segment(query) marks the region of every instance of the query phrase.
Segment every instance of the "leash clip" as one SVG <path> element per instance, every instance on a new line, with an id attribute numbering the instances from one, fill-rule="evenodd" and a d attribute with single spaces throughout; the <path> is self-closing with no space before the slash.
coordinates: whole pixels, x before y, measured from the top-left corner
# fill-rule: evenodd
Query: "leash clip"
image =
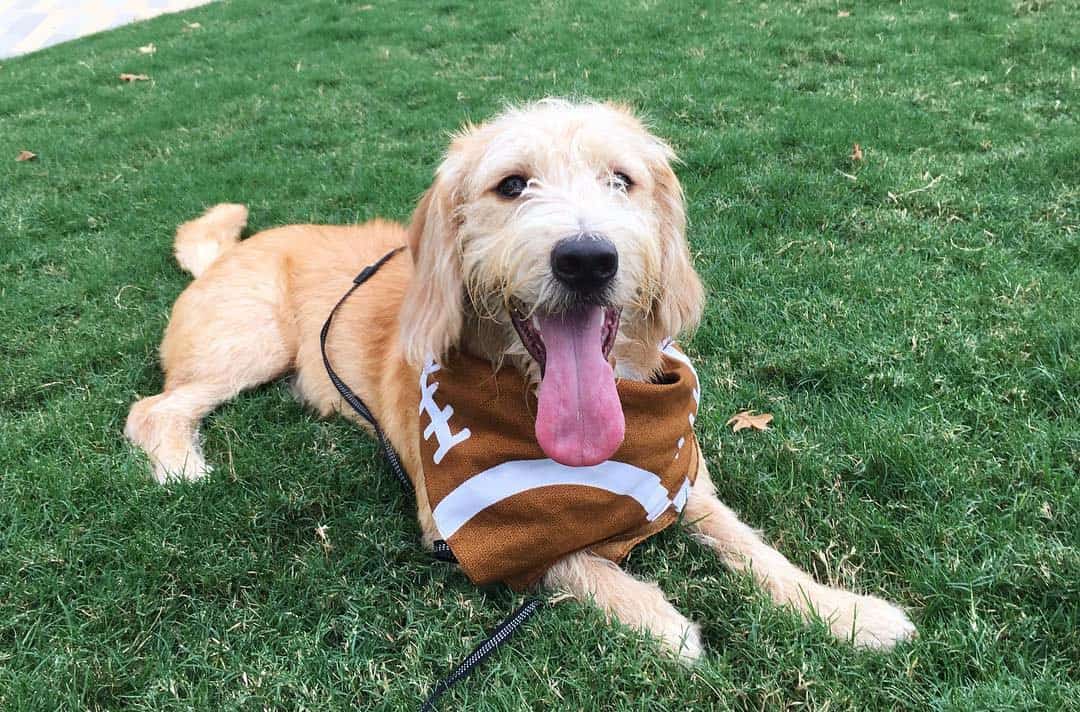
<path id="1" fill-rule="evenodd" d="M 390 259 L 407 247 L 403 245 L 394 249 L 382 257 L 377 261 L 364 267 L 359 274 L 355 277 L 353 281 L 356 286 L 364 283 L 369 279 Z"/>

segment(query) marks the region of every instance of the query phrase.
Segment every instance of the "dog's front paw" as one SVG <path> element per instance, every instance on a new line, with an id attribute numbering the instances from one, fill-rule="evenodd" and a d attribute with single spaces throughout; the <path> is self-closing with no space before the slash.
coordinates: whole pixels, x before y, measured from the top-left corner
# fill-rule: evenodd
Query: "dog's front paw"
<path id="1" fill-rule="evenodd" d="M 675 657 L 677 661 L 685 665 L 693 665 L 700 659 L 704 651 L 700 626 L 685 618 L 680 615 L 677 620 L 664 621 L 662 626 L 654 624 L 650 626 L 650 632 L 658 637 L 665 650 Z"/>
<path id="2" fill-rule="evenodd" d="M 182 459 L 177 459 L 171 465 L 153 456 L 153 474 L 156 481 L 160 484 L 165 485 L 177 482 L 201 480 L 214 470 L 197 452 L 192 451 Z"/>
<path id="3" fill-rule="evenodd" d="M 827 624 L 832 634 L 839 639 L 851 642 L 858 647 L 881 650 L 889 650 L 899 643 L 915 637 L 917 633 L 915 626 L 902 609 L 877 597 L 830 590 L 830 595 L 818 601 L 818 613 Z"/>

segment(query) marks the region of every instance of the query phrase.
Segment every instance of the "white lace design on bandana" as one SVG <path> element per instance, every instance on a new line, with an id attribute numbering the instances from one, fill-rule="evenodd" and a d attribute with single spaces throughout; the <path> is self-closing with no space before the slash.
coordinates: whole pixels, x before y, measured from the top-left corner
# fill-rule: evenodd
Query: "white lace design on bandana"
<path id="1" fill-rule="evenodd" d="M 454 434 L 450 428 L 450 419 L 454 413 L 453 407 L 448 404 L 441 408 L 435 402 L 434 395 L 438 388 L 438 382 L 429 383 L 428 376 L 438 371 L 442 368 L 430 357 L 420 375 L 420 382 L 421 400 L 419 410 L 420 414 L 427 413 L 431 421 L 423 433 L 424 440 L 429 440 L 433 434 L 436 438 L 438 446 L 433 456 L 433 462 L 438 465 L 448 452 L 455 446 L 468 439 L 472 435 L 468 427 L 464 428 Z"/>
<path id="2" fill-rule="evenodd" d="M 690 370 L 694 378 L 694 386 L 692 393 L 695 403 L 695 412 L 691 412 L 688 416 L 689 425 L 692 430 L 696 419 L 696 410 L 700 409 L 701 389 L 697 373 L 688 357 L 677 349 L 675 348 L 673 339 L 669 338 L 661 342 L 660 349 L 662 353 L 686 365 Z M 681 437 L 676 444 L 676 449 L 675 460 L 679 459 L 682 450 L 686 442 L 685 437 Z"/>
<path id="3" fill-rule="evenodd" d="M 697 373 L 688 357 L 684 354 L 674 347 L 674 342 L 670 338 L 661 343 L 661 351 L 666 355 L 686 365 L 690 370 L 694 377 L 695 384 L 692 393 L 695 403 L 695 410 L 700 407 L 701 392 L 700 381 Z M 692 428 L 695 421 L 695 413 L 689 414 L 689 422 Z"/>

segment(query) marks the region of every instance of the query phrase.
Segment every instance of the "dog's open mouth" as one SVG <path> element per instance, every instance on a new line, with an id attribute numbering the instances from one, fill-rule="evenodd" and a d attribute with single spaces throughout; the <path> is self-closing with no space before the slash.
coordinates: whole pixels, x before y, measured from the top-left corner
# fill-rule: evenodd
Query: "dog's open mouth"
<path id="1" fill-rule="evenodd" d="M 542 334 L 541 317 L 537 315 L 530 317 L 525 316 L 526 308 L 516 304 L 510 313 L 513 324 L 522 343 L 539 365 L 543 374 L 546 364 L 546 347 Z M 585 305 L 569 312 L 553 317 L 544 317 L 549 320 L 560 317 L 573 319 L 578 312 L 593 312 L 585 317 L 589 319 L 595 318 L 595 313 L 600 311 L 602 320 L 600 331 L 600 346 L 602 357 L 606 360 L 611 352 L 619 326 L 621 309 L 614 307 L 608 307 Z"/>
<path id="2" fill-rule="evenodd" d="M 622 443 L 625 425 L 612 368 L 608 360 L 619 327 L 620 309 L 596 305 L 579 305 L 561 313 L 528 315 L 524 308 L 511 309 L 512 321 L 522 343 L 540 366 L 543 374 L 538 394 L 536 436 L 541 449 L 553 460 L 568 466 L 589 466 L 608 460 Z"/>

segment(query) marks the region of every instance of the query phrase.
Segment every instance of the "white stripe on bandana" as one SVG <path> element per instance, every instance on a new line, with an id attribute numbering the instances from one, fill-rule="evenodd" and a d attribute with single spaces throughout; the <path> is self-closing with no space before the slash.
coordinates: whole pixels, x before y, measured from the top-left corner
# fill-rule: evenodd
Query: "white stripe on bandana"
<path id="1" fill-rule="evenodd" d="M 681 512 L 689 490 L 689 480 L 685 481 L 673 501 L 657 475 L 630 464 L 609 460 L 594 466 L 584 467 L 569 467 L 548 459 L 508 461 L 479 473 L 461 484 L 440 501 L 432 513 L 442 538 L 448 539 L 477 514 L 502 500 L 530 490 L 549 486 L 576 485 L 601 489 L 617 494 L 632 497 L 645 509 L 647 521 L 653 521 L 671 507 Z"/>

